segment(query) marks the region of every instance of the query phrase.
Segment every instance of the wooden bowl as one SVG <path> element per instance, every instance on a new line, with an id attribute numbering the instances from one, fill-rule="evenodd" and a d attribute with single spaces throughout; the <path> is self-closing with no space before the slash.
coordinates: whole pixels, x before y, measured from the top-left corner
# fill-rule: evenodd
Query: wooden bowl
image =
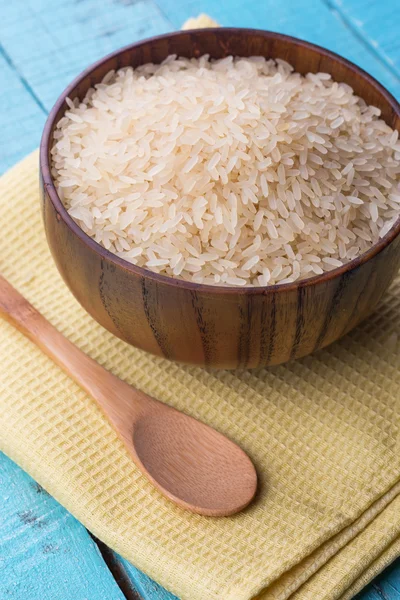
<path id="1" fill-rule="evenodd" d="M 333 342 L 349 331 L 372 312 L 394 277 L 400 265 L 400 218 L 385 237 L 364 254 L 339 268 L 304 281 L 275 286 L 247 288 L 201 285 L 164 276 L 133 265 L 109 252 L 84 233 L 68 214 L 58 196 L 50 172 L 50 150 L 55 126 L 67 108 L 64 98 L 83 98 L 88 88 L 99 82 L 108 71 L 130 65 L 135 66 L 149 62 L 159 63 L 171 53 L 192 58 L 207 53 L 213 57 L 262 55 L 268 58 L 282 58 L 290 63 L 301 73 L 324 71 L 330 73 L 336 81 L 348 83 L 368 103 L 380 108 L 384 119 L 391 127 L 400 130 L 400 107 L 397 101 L 373 78 L 350 62 L 327 50 L 294 38 L 270 32 L 244 29 L 219 28 L 178 32 L 139 42 L 108 56 L 87 69 L 63 92 L 51 112 L 46 124 L 41 142 L 40 163 L 44 223 L 49 245 L 58 268 L 66 283 L 81 304 L 100 324 L 125 341 L 147 351 L 173 360 L 220 368 L 253 367 L 276 364 L 308 354 Z"/>

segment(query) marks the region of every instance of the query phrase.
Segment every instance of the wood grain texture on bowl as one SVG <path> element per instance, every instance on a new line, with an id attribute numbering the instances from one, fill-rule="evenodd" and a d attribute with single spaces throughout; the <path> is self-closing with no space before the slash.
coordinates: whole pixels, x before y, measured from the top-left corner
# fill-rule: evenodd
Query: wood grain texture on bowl
<path id="1" fill-rule="evenodd" d="M 372 312 L 394 277 L 400 265 L 400 218 L 389 233 L 366 253 L 340 268 L 308 280 L 277 286 L 249 288 L 232 288 L 203 285 L 170 278 L 133 265 L 113 255 L 85 234 L 66 212 L 56 192 L 50 173 L 49 164 L 54 128 L 66 109 L 65 96 L 80 98 L 110 70 L 152 62 L 159 63 L 171 53 L 193 58 L 208 53 L 214 59 L 229 55 L 244 56 L 259 55 L 287 60 L 300 73 L 324 71 L 330 73 L 336 81 L 348 83 L 366 102 L 380 108 L 384 120 L 394 129 L 400 130 L 400 107 L 394 98 L 375 80 L 353 64 L 326 50 L 288 36 L 263 31 L 239 29 L 210 29 L 169 34 L 135 44 L 107 57 L 84 72 L 61 95 L 47 121 L 41 144 L 41 181 L 44 222 L 49 245 L 59 270 L 67 284 L 78 300 L 95 319 L 114 334 L 137 347 L 172 360 L 221 368 L 252 367 L 276 364 L 308 354 L 331 343 L 349 331 Z"/>

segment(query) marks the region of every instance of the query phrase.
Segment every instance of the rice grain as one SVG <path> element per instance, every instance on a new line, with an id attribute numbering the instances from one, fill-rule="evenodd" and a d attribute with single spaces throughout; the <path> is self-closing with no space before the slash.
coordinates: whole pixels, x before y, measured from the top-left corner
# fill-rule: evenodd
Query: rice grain
<path id="1" fill-rule="evenodd" d="M 71 216 L 89 236 L 128 262 L 174 277 L 220 285 L 242 286 L 287 283 L 331 270 L 362 254 L 390 230 L 400 213 L 400 148 L 398 132 L 379 119 L 380 111 L 356 97 L 349 85 L 333 82 L 329 74 L 309 74 L 303 77 L 282 60 L 267 60 L 261 57 L 233 58 L 211 61 L 207 55 L 195 60 L 170 56 L 160 65 L 149 64 L 108 73 L 81 101 L 66 99 L 67 110 L 55 129 L 52 153 L 52 172 L 59 195 Z"/>

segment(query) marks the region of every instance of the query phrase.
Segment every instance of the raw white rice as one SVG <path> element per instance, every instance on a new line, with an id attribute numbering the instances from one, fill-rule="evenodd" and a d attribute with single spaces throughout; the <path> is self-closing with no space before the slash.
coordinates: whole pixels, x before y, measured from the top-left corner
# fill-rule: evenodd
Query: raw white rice
<path id="1" fill-rule="evenodd" d="M 200 283 L 239 286 L 285 283 L 323 273 L 359 256 L 386 234 L 400 215 L 400 145 L 397 133 L 379 119 L 380 111 L 355 96 L 349 85 L 336 83 L 326 73 L 299 75 L 287 63 L 256 57 L 210 61 L 208 56 L 190 60 L 171 56 L 160 65 L 147 64 L 135 70 L 128 68 L 108 73 L 102 83 L 89 90 L 83 101 L 67 99 L 68 109 L 55 130 L 51 169 L 61 198 L 73 219 L 95 240 L 123 259 L 163 274 Z"/>

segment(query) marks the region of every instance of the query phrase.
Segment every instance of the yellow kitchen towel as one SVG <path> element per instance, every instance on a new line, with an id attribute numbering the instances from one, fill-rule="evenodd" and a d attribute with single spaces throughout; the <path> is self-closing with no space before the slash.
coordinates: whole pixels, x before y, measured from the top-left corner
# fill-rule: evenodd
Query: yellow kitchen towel
<path id="1" fill-rule="evenodd" d="M 38 156 L 36 152 L 0 178 L 0 272 L 38 308 L 64 335 L 112 372 L 150 394 L 216 427 L 242 446 L 255 461 L 260 481 L 258 497 L 249 508 L 235 517 L 219 519 L 201 517 L 179 509 L 162 497 L 133 465 L 124 448 L 92 400 L 26 338 L 0 318 L 0 447 L 92 531 L 96 536 L 184 600 L 247 600 L 255 596 L 263 600 L 330 600 L 349 597 L 400 553 L 400 277 L 396 281 L 373 316 L 341 341 L 312 356 L 276 368 L 233 372 L 208 370 L 178 365 L 149 355 L 120 341 L 97 324 L 79 305 L 61 279 L 49 253 L 41 220 L 38 187 Z"/>

